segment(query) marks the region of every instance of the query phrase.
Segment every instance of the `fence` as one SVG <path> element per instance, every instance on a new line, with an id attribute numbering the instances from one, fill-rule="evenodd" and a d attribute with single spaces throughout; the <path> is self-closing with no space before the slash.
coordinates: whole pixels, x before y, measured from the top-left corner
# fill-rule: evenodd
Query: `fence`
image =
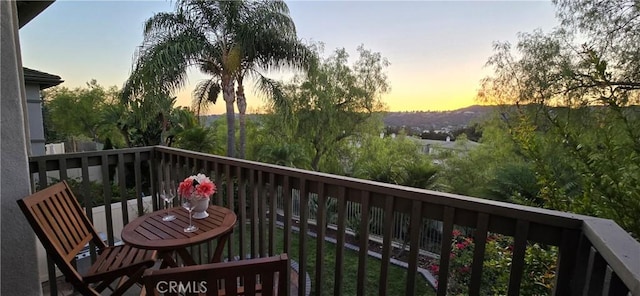
<path id="1" fill-rule="evenodd" d="M 392 233 L 391 237 L 395 248 L 408 249 L 407 243 L 409 231 L 409 215 L 397 212 L 393 214 L 393 218 L 389 221 L 385 221 L 384 212 L 382 208 L 371 207 L 369 215 L 369 239 L 381 242 L 383 239 L 385 222 L 392 223 Z M 419 242 L 421 254 L 437 259 L 440 257 L 442 237 L 442 222 L 429 219 L 424 219 L 421 226 Z M 347 224 L 346 231 L 352 235 L 358 235 L 358 226 L 361 222 L 361 205 L 358 203 L 347 201 L 346 208 Z M 326 204 L 327 213 L 325 217 L 326 227 L 336 230 L 338 226 L 336 223 L 338 213 L 336 205 L 337 199 L 328 197 Z M 308 199 L 307 214 L 309 224 L 317 225 L 318 196 L 314 193 L 310 193 Z M 292 201 L 292 218 L 298 222 L 301 216 L 300 191 L 294 188 L 291 193 Z M 277 192 L 277 209 L 280 216 L 284 213 L 285 205 L 282 187 L 278 187 Z"/>

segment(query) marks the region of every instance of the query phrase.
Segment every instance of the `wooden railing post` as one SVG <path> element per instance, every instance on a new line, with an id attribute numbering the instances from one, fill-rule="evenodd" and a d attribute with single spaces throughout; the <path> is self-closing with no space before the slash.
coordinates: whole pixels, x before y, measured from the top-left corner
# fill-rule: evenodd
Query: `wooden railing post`
<path id="1" fill-rule="evenodd" d="M 441 247 L 440 265 L 438 275 L 438 281 L 437 296 L 445 296 L 447 292 L 448 280 L 450 261 L 451 245 L 453 228 L 455 209 L 451 207 L 445 207 L 444 211 L 443 226 L 443 231 Z"/>
<path id="2" fill-rule="evenodd" d="M 571 281 L 575 272 L 576 263 L 577 257 L 580 253 L 579 249 L 580 233 L 578 230 L 565 230 L 563 233 L 562 240 L 559 249 L 557 262 L 556 275 L 553 294 L 556 295 L 571 295 Z"/>
<path id="3" fill-rule="evenodd" d="M 346 225 L 346 205 L 347 203 L 345 194 L 346 194 L 344 187 L 339 187 L 338 191 L 337 200 L 337 209 L 338 213 L 337 222 L 338 228 L 336 236 L 337 236 L 336 253 L 336 260 L 334 276 L 334 295 L 342 295 L 343 272 L 344 252 L 345 237 Z"/>
<path id="4" fill-rule="evenodd" d="M 482 273 L 483 269 L 484 257 L 487 240 L 488 227 L 489 221 L 489 215 L 485 213 L 479 213 L 477 219 L 474 240 L 474 252 L 471 275 L 471 280 L 469 290 L 469 295 L 480 295 L 481 281 Z"/>

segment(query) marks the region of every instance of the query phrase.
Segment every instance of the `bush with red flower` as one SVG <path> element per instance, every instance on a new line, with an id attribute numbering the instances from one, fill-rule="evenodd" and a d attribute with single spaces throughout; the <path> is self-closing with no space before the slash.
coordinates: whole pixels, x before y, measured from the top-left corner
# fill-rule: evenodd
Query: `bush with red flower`
<path id="1" fill-rule="evenodd" d="M 216 192 L 216 186 L 208 177 L 203 174 L 196 174 L 188 177 L 182 181 L 179 185 L 178 189 L 178 193 L 182 198 L 190 200 L 196 200 L 208 198 Z"/>
<path id="2" fill-rule="evenodd" d="M 487 238 L 482 274 L 481 295 L 505 295 L 507 291 L 510 270 L 513 253 L 513 239 L 507 236 L 490 234 Z M 539 244 L 529 244 L 525 252 L 525 268 L 521 284 L 521 295 L 544 295 L 551 294 L 554 280 L 557 255 L 557 248 L 543 246 Z M 468 295 L 475 244 L 473 238 L 457 230 L 453 230 L 452 249 L 450 256 L 450 263 L 447 295 Z M 441 268 L 435 263 L 427 268 L 436 278 Z"/>

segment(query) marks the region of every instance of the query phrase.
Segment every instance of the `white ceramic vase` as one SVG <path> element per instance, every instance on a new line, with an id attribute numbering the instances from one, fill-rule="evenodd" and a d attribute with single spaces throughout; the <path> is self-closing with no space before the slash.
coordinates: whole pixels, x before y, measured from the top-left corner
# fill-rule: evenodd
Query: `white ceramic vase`
<path id="1" fill-rule="evenodd" d="M 208 209 L 210 199 L 208 198 L 204 198 L 206 199 L 201 199 L 194 201 L 195 205 L 192 216 L 193 219 L 203 219 L 209 216 L 207 212 L 207 207 Z"/>

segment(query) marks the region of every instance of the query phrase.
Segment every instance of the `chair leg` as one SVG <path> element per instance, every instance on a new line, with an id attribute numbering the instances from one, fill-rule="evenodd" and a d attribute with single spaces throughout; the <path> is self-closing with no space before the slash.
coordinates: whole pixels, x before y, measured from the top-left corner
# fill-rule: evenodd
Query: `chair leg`
<path id="1" fill-rule="evenodd" d="M 119 278 L 115 288 L 111 285 L 115 279 L 109 281 L 105 281 L 101 282 L 100 286 L 98 286 L 102 289 L 100 291 L 107 289 L 109 289 L 111 292 L 112 293 L 128 279 L 128 277 L 126 276 L 121 276 Z"/>
<path id="2" fill-rule="evenodd" d="M 100 293 L 107 288 L 110 288 L 110 284 L 117 278 L 111 278 L 111 277 L 103 280 L 96 286 L 93 288 Z"/>
<path id="3" fill-rule="evenodd" d="M 116 289 L 120 287 L 126 283 L 126 282 L 129 278 L 129 277 L 125 275 L 121 277 L 120 278 L 116 286 Z"/>
<path id="4" fill-rule="evenodd" d="M 143 274 L 146 269 L 146 267 L 142 267 L 130 276 L 129 276 L 127 281 L 122 282 L 122 278 L 118 285 L 118 287 L 114 291 L 112 295 L 115 296 L 119 296 L 123 294 L 125 292 L 142 277 Z M 127 276 L 123 276 L 123 278 L 125 277 Z"/>

